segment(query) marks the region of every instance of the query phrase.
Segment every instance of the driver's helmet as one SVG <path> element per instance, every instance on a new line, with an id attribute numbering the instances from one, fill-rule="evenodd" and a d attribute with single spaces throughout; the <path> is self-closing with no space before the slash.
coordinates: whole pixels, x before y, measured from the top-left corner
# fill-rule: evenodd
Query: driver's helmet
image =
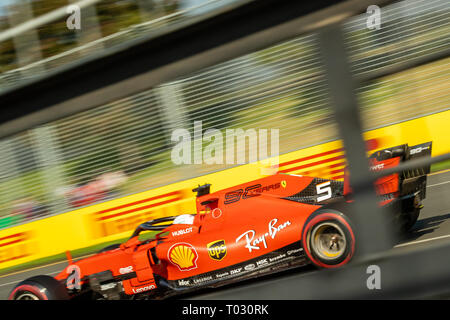
<path id="1" fill-rule="evenodd" d="M 194 215 L 188 214 L 178 215 L 173 221 L 173 224 L 193 224 L 194 219 Z"/>

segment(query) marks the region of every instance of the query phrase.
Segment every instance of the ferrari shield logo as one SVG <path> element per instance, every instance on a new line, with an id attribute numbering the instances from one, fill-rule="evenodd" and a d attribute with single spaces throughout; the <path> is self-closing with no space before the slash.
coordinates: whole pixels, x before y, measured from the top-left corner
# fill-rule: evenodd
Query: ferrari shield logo
<path id="1" fill-rule="evenodd" d="M 227 253 L 227 249 L 225 244 L 225 240 L 217 240 L 207 244 L 208 253 L 210 258 L 214 260 L 220 261 L 221 260 L 225 257 Z"/>

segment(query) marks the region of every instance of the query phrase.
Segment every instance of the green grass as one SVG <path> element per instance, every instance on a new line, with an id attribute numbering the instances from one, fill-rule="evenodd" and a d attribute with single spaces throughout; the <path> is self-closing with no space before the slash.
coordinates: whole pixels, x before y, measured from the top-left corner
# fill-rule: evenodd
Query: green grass
<path id="1" fill-rule="evenodd" d="M 450 160 L 446 160 L 448 161 L 445 161 L 434 164 L 431 165 L 431 172 L 435 172 L 448 169 L 450 168 Z"/>
<path id="2" fill-rule="evenodd" d="M 66 260 L 66 256 L 65 252 L 59 254 L 35 260 L 29 262 L 14 266 L 2 269 L 0 269 L 0 275 L 4 275 L 10 273 L 20 271 L 31 268 L 40 266 L 51 263 L 62 262 Z M 106 242 L 99 244 L 75 250 L 71 251 L 71 254 L 74 259 L 88 254 L 95 253 L 105 247 L 115 243 L 121 243 L 125 242 L 129 238 L 125 238 L 117 240 Z M 450 160 L 445 161 L 441 162 L 431 165 L 431 172 L 436 172 L 450 168 Z M 154 236 L 155 232 L 148 232 L 143 239 L 146 239 Z"/>

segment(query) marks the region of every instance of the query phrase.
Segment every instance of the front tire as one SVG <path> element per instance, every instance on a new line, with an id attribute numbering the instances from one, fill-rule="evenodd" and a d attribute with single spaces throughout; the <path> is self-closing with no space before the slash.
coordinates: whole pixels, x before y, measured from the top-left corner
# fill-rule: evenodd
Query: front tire
<path id="1" fill-rule="evenodd" d="M 9 300 L 68 300 L 69 296 L 65 288 L 59 281 L 52 277 L 44 275 L 36 276 L 23 281 L 16 286 L 9 296 Z"/>
<path id="2" fill-rule="evenodd" d="M 355 249 L 355 236 L 348 218 L 340 212 L 332 209 L 328 209 L 314 214 L 306 221 L 302 234 L 302 242 L 304 251 L 311 262 L 316 266 L 322 268 L 334 268 L 339 267 L 348 263 L 354 255 Z"/>

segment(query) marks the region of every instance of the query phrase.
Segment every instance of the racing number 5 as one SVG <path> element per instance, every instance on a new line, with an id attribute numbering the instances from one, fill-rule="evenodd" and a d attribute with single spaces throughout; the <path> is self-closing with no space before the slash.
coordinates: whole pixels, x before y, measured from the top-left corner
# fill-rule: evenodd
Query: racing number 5
<path id="1" fill-rule="evenodd" d="M 317 202 L 320 202 L 331 198 L 332 194 L 330 183 L 332 182 L 329 181 L 316 185 L 317 195 L 322 195 L 321 196 L 317 198 Z M 323 195 L 320 194 L 325 194 Z"/>

